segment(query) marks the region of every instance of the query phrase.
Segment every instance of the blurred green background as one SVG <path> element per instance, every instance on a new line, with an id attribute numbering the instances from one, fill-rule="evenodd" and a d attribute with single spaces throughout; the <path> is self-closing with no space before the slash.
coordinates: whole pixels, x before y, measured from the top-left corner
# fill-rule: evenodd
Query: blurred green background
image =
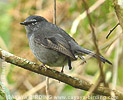
<path id="1" fill-rule="evenodd" d="M 24 27 L 19 24 L 21 22 L 29 16 L 32 15 L 40 15 L 46 18 L 48 21 L 53 22 L 53 0 L 0 0 L 0 46 L 1 48 L 14 54 L 15 55 L 22 57 L 35 62 L 41 64 L 33 55 L 29 47 Z M 106 76 L 106 80 L 111 88 L 113 87 L 113 78 L 114 73 L 117 73 L 116 83 L 116 88 L 123 91 L 123 72 L 122 74 L 123 68 L 123 53 L 122 49 L 123 44 L 121 30 L 120 25 L 115 29 L 109 38 L 110 39 L 106 39 L 106 36 L 109 32 L 118 22 L 113 6 L 112 0 L 107 0 L 98 6 L 97 2 L 101 2 L 101 0 L 87 0 L 88 7 L 90 8 L 93 6 L 97 8 L 90 14 L 93 23 L 97 39 L 97 43 L 99 47 L 100 51 L 102 55 L 113 63 L 113 67 L 107 64 L 103 64 L 104 72 Z M 79 17 L 80 19 L 83 17 L 80 17 L 85 10 L 82 0 L 57 0 L 56 10 L 57 16 L 56 21 L 57 25 L 65 30 L 69 34 L 82 46 L 88 49 L 95 51 L 95 47 L 93 43 L 92 38 L 91 29 L 87 17 L 83 18 L 82 20 L 76 19 Z M 4 82 L 6 87 L 10 92 L 11 95 L 29 96 L 36 95 L 46 95 L 45 88 L 45 76 L 39 75 L 21 68 L 14 66 L 16 65 L 6 64 L 5 71 L 5 78 Z M 85 79 L 93 83 L 96 81 L 99 75 L 99 69 L 97 60 L 86 56 L 87 62 L 83 64 L 81 60 L 78 60 L 72 63 L 73 68 L 70 72 L 66 65 L 64 73 L 81 79 Z M 51 82 L 49 88 L 49 92 L 51 96 L 85 96 L 87 92 L 82 90 L 76 89 L 61 82 L 60 83 L 54 79 L 50 79 Z M 78 26 L 74 23 L 75 19 L 79 23 Z M 60 71 L 62 68 L 52 68 Z M 0 71 L 2 75 L 2 68 L 0 65 Z M 118 71 L 112 69 L 114 68 L 118 68 Z M 29 90 L 34 88 L 33 92 Z M 75 33 L 71 30 L 76 30 Z M 0 100 L 4 98 L 0 97 Z M 80 99 L 74 99 L 76 100 L 81 100 Z M 73 100 L 72 98 L 68 100 Z M 32 99 L 27 99 L 30 100 Z M 46 99 L 41 99 L 44 100 Z"/>

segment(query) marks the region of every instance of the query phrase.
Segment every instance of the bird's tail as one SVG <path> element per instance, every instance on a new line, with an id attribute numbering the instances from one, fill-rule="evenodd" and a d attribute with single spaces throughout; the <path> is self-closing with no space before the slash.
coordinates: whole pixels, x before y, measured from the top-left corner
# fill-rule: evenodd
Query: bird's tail
<path id="1" fill-rule="evenodd" d="M 79 48 L 77 51 L 77 53 L 81 53 L 79 54 L 83 53 L 81 54 L 86 54 L 94 57 L 98 59 L 97 53 L 96 55 L 94 52 L 93 52 L 87 49 L 80 47 Z M 99 55 L 101 61 L 104 63 L 106 62 L 112 65 L 112 63 L 103 57 L 104 56 Z"/>

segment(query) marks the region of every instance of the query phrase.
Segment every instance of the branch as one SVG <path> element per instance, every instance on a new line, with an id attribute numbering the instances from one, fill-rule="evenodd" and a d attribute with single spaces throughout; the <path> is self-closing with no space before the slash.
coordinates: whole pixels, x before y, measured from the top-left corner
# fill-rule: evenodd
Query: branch
<path id="1" fill-rule="evenodd" d="M 120 24 L 122 28 L 123 31 L 123 1 L 121 0 L 114 0 L 114 6 L 116 14 L 118 18 Z"/>
<path id="2" fill-rule="evenodd" d="M 86 15 L 86 11 L 85 11 L 81 14 L 73 21 L 70 33 L 71 33 L 72 37 L 76 32 L 77 28 L 81 20 L 84 20 L 82 19 L 86 18 L 87 14 Z M 104 0 L 97 0 L 97 2 L 92 5 L 89 9 L 89 14 L 93 12 L 94 10 L 98 9 L 99 6 L 100 8 L 100 4 L 101 5 L 106 1 Z"/>
<path id="3" fill-rule="evenodd" d="M 49 68 L 39 67 L 41 65 L 39 65 L 35 63 L 20 57 L 18 57 L 4 50 L 0 49 L 0 58 L 4 60 L 9 63 L 16 65 L 20 67 L 28 70 L 42 75 L 47 76 L 54 79 L 58 80 L 69 85 L 71 85 L 71 86 L 79 89 L 88 91 L 91 86 L 92 86 L 94 85 L 89 82 L 85 80 L 80 80 L 76 78 L 69 76 L 63 73 L 61 73 L 55 70 Z M 108 88 L 101 86 L 97 88 L 94 92 L 94 93 L 106 96 L 110 96 L 110 92 L 112 91 L 114 92 L 116 96 L 118 96 L 120 100 L 123 99 L 123 94 L 116 90 L 112 90 Z"/>
<path id="4" fill-rule="evenodd" d="M 54 0 L 54 4 L 53 15 L 53 24 L 56 24 L 56 0 Z"/>
<path id="5" fill-rule="evenodd" d="M 92 32 L 93 42 L 95 46 L 96 50 L 97 58 L 99 59 L 97 59 L 99 63 L 100 75 L 102 78 L 101 78 L 103 83 L 104 83 L 105 86 L 107 86 L 106 82 L 105 81 L 105 77 L 101 63 L 100 57 L 99 56 L 100 54 L 98 46 L 96 42 L 97 38 L 96 40 L 95 30 L 94 30 L 91 18 L 90 14 L 89 16 L 88 6 L 85 1 L 86 0 L 82 0 L 84 4 L 84 5 L 87 15 L 90 26 Z"/>

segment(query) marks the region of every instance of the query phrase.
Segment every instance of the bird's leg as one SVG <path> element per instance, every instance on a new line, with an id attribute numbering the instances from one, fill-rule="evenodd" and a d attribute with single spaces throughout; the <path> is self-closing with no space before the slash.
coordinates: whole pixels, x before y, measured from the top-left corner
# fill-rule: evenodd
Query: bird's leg
<path id="1" fill-rule="evenodd" d="M 64 66 L 62 66 L 61 73 L 65 72 L 64 71 Z"/>
<path id="2" fill-rule="evenodd" d="M 43 64 L 39 66 L 41 70 L 42 68 L 43 67 L 44 67 L 46 71 L 47 67 L 44 65 L 46 64 Z"/>
<path id="3" fill-rule="evenodd" d="M 64 66 L 63 64 L 61 71 L 61 73 L 64 73 Z M 60 81 L 59 82 L 60 84 Z"/>
<path id="4" fill-rule="evenodd" d="M 69 70 L 73 69 L 72 68 L 71 64 L 71 60 L 72 59 L 68 58 L 68 62 Z"/>

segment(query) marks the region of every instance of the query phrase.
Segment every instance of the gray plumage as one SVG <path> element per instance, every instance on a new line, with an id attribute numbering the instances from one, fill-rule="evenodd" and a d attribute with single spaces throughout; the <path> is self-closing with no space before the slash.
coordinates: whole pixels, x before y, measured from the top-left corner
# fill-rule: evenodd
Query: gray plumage
<path id="1" fill-rule="evenodd" d="M 30 16 L 23 22 L 19 24 L 25 25 L 25 30 L 26 28 L 27 35 L 29 42 L 30 47 L 33 53 L 38 60 L 44 64 L 55 67 L 55 66 L 60 67 L 64 66 L 67 62 L 69 63 L 69 67 L 71 70 L 71 60 L 77 60 L 76 55 L 82 56 L 83 54 L 87 54 L 92 56 L 96 58 L 97 58 L 97 55 L 93 52 L 84 48 L 80 47 L 75 40 L 71 37 L 62 29 L 54 24 L 53 24 L 49 22 L 44 18 L 40 16 Z M 100 54 L 100 59 L 103 63 L 108 62 L 106 63 L 112 64 L 111 62 L 106 59 L 102 56 Z"/>

